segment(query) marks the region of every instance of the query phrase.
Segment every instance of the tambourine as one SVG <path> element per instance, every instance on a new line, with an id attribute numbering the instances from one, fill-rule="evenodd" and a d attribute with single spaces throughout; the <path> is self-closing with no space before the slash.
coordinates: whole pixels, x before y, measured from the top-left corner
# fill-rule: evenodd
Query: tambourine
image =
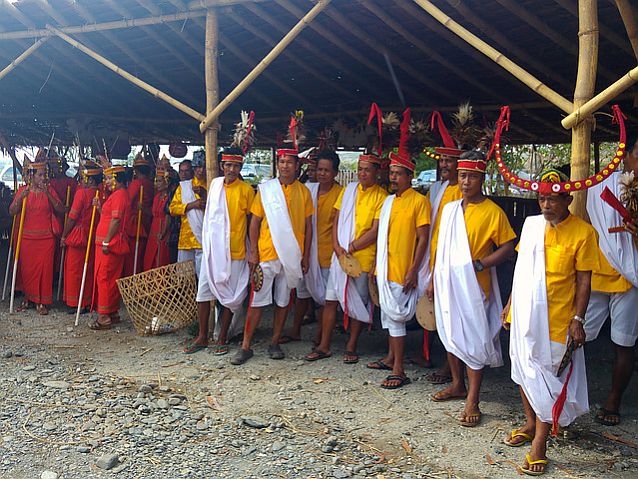
<path id="1" fill-rule="evenodd" d="M 347 275 L 357 279 L 361 275 L 362 271 L 361 266 L 359 262 L 356 258 L 349 254 L 339 256 L 338 260 L 340 265 L 342 269 Z"/>
<path id="2" fill-rule="evenodd" d="M 378 285 L 374 276 L 370 274 L 368 277 L 368 286 L 370 297 L 374 305 L 378 307 L 380 306 L 380 302 Z"/>
<path id="3" fill-rule="evenodd" d="M 436 324 L 434 308 L 434 302 L 429 300 L 426 295 L 423 295 L 417 303 L 416 310 L 416 317 L 419 324 L 425 329 L 429 331 L 436 331 Z"/>
<path id="4" fill-rule="evenodd" d="M 258 263 L 254 269 L 251 277 L 251 281 L 252 287 L 254 292 L 259 292 L 263 285 L 264 275 L 261 267 Z"/>

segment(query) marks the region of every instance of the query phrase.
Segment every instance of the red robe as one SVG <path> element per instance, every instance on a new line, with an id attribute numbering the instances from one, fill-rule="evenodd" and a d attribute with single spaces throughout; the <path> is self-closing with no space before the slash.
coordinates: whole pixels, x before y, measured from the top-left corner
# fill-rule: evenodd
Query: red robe
<path id="1" fill-rule="evenodd" d="M 170 217 L 166 213 L 166 204 L 168 200 L 168 196 L 166 192 L 158 192 L 154 198 L 152 210 L 153 215 L 148 238 L 144 259 L 144 271 L 170 264 L 170 255 L 168 245 L 169 233 L 159 242 L 157 235 L 166 228 L 167 222 L 170 222 Z M 159 265 L 158 262 L 158 255 L 159 257 Z"/>
<path id="2" fill-rule="evenodd" d="M 50 185 L 55 191 L 62 204 L 66 206 L 67 189 L 69 193 L 69 207 L 72 205 L 75 194 L 78 188 L 78 184 L 76 180 L 65 175 L 60 178 L 54 178 L 50 180 Z M 59 272 L 61 260 L 61 246 L 60 248 L 59 237 L 56 242 L 54 265 L 54 272 Z M 63 228 L 64 226 L 64 215 L 58 215 L 58 218 Z"/>
<path id="3" fill-rule="evenodd" d="M 57 239 L 61 232 L 61 227 L 53 208 L 45 192 L 37 192 L 31 191 L 26 198 L 26 206 L 21 240 L 17 275 L 19 279 L 17 289 L 23 291 L 26 300 L 39 304 L 50 305 L 52 301 L 53 267 L 55 246 Z M 52 196 L 59 200 L 54 189 L 49 186 L 49 190 Z M 16 223 L 16 232 L 19 228 L 20 213 L 19 211 Z M 21 186 L 16 196 L 27 187 Z"/>
<path id="4" fill-rule="evenodd" d="M 108 315 L 118 314 L 120 301 L 120 295 L 116 280 L 122 277 L 125 259 L 129 252 L 129 246 L 125 231 L 129 214 L 130 200 L 126 189 L 119 189 L 112 193 L 103 205 L 99 222 L 96 230 L 95 249 L 94 296 L 93 307 L 99 314 Z M 102 253 L 102 243 L 106 238 L 112 218 L 120 218 L 119 230 L 110 241 L 108 254 Z"/>
<path id="5" fill-rule="evenodd" d="M 142 203 L 145 209 L 142 213 L 141 219 L 138 255 L 137 273 L 144 271 L 144 257 L 148 233 L 153 217 L 144 211 L 151 211 L 153 204 L 153 196 L 154 186 L 152 181 L 146 178 L 136 178 L 128 185 L 128 191 L 130 202 L 130 217 L 127 223 L 126 232 L 129 241 L 130 253 L 126 259 L 124 271 L 124 276 L 129 276 L 133 274 L 138 215 L 138 207 L 140 200 L 140 196 L 141 186 L 143 186 L 143 194 Z"/>
<path id="6" fill-rule="evenodd" d="M 75 224 L 65 241 L 66 249 L 64 271 L 64 300 L 69 307 L 77 307 L 79 299 L 82 278 L 93 209 L 92 205 L 96 190 L 89 188 L 80 188 L 76 193 L 69 214 L 69 219 L 73 220 Z M 82 302 L 82 308 L 90 306 L 93 290 L 95 247 L 93 243 L 90 250 Z M 95 230 L 99 220 L 99 214 L 96 209 L 93 228 L 92 241 L 94 238 Z"/>

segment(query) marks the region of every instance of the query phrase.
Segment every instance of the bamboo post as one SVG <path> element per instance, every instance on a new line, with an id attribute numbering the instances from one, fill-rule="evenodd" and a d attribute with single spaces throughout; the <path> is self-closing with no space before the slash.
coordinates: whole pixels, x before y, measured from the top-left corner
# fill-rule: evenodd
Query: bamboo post
<path id="1" fill-rule="evenodd" d="M 90 251 L 92 243 L 92 236 L 95 220 L 97 204 L 93 204 L 92 213 L 89 232 L 84 264 L 82 277 L 80 290 L 78 302 L 78 307 L 76 312 L 75 325 L 77 327 L 79 323 L 79 317 L 82 309 L 83 297 L 85 286 L 89 260 Z M 99 190 L 97 190 L 93 201 L 98 200 L 99 196 Z"/>
<path id="2" fill-rule="evenodd" d="M 615 2 L 619 11 L 627 32 L 632 48 L 637 59 L 638 59 L 638 15 L 631 4 L 631 0 L 615 0 Z"/>
<path id="3" fill-rule="evenodd" d="M 322 11 L 330 4 L 332 0 L 319 0 L 315 6 L 304 16 L 260 62 L 212 111 L 208 113 L 200 125 L 200 131 L 203 133 L 211 126 L 234 100 L 242 94 L 246 89 L 281 53 L 318 14 Z"/>
<path id="4" fill-rule="evenodd" d="M 142 184 L 140 187 L 140 194 L 138 206 L 137 219 L 136 237 L 135 246 L 134 256 L 133 275 L 137 274 L 137 267 L 138 259 L 139 245 L 141 226 L 142 211 L 143 197 L 143 190 L 144 188 Z"/>
<path id="5" fill-rule="evenodd" d="M 218 49 L 219 35 L 217 12 L 213 9 L 209 9 L 206 18 L 205 60 L 206 100 L 206 114 L 209 115 L 219 103 Z M 204 131 L 205 142 L 206 162 L 207 182 L 209 187 L 211 181 L 218 175 L 217 154 L 218 129 L 216 120 Z"/>
<path id="6" fill-rule="evenodd" d="M 64 264 L 65 254 L 66 249 L 64 245 L 60 245 L 61 249 L 61 255 L 60 260 L 58 282 L 57 297 L 57 301 L 61 300 L 62 285 L 63 277 Z M 70 185 L 67 187 L 65 205 L 65 210 L 63 232 L 66 228 L 68 218 L 68 214 L 70 199 Z"/>
<path id="7" fill-rule="evenodd" d="M 11 258 L 13 250 L 13 242 L 17 215 L 13 217 L 9 247 L 7 258 L 6 270 L 5 271 L 4 281 L 2 295 L 2 301 L 4 301 L 6 296 L 6 292 L 9 276 L 10 267 L 11 263 Z"/>
<path id="8" fill-rule="evenodd" d="M 12 283 L 10 299 L 10 313 L 14 313 L 14 303 L 16 282 L 18 265 L 22 236 L 23 227 L 26 208 L 26 196 L 22 201 L 22 205 L 17 239 L 16 240 L 16 250 L 14 258 L 14 263 L 12 277 Z"/>
<path id="9" fill-rule="evenodd" d="M 10 64 L 0 71 L 0 80 L 10 73 L 14 69 L 34 52 L 49 39 L 45 37 L 40 39 L 34 43 L 21 54 L 13 60 Z"/>
<path id="10" fill-rule="evenodd" d="M 571 113 L 574 108 L 571 102 L 555 91 L 491 46 L 456 22 L 432 3 L 428 0 L 412 0 L 434 18 L 458 36 L 488 57 L 538 94 L 559 108 L 567 113 Z"/>
<path id="11" fill-rule="evenodd" d="M 631 70 L 617 81 L 587 101 L 583 103 L 561 121 L 564 128 L 569 129 L 578 124 L 604 105 L 628 89 L 638 81 L 638 66 Z"/>
<path id="12" fill-rule="evenodd" d="M 579 47 L 578 68 L 574 98 L 574 107 L 576 111 L 590 100 L 594 94 L 598 59 L 598 46 L 599 40 L 598 27 L 597 0 L 578 0 L 579 18 L 579 31 L 578 35 Z M 591 145 L 592 118 L 589 116 L 584 118 L 581 117 L 581 122 L 572 128 L 571 179 L 577 179 L 589 176 Z M 572 213 L 581 217 L 586 217 L 586 192 L 574 192 L 574 199 L 570 208 Z"/>
<path id="13" fill-rule="evenodd" d="M 122 69 L 115 64 L 99 54 L 72 38 L 53 26 L 47 25 L 47 28 L 63 40 L 111 70 L 145 91 L 195 119 L 202 121 L 205 119 L 205 116 L 172 97 L 140 79 L 136 77 L 127 71 Z"/>

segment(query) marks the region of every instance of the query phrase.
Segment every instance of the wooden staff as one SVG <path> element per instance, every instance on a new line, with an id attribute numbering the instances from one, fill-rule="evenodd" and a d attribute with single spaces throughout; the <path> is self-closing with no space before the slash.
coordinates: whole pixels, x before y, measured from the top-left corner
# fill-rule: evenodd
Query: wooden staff
<path id="1" fill-rule="evenodd" d="M 61 255 L 58 282 L 57 297 L 57 301 L 61 300 L 62 285 L 64 264 L 65 254 L 65 245 L 61 245 Z M 68 185 L 67 188 L 65 204 L 65 211 L 63 231 L 66 227 L 68 219 L 68 211 L 70 199 L 70 185 Z"/>
<path id="2" fill-rule="evenodd" d="M 138 257 L 139 243 L 141 224 L 142 209 L 143 193 L 143 184 L 140 187 L 140 197 L 138 207 L 138 213 L 137 224 L 136 237 L 134 259 L 134 266 L 133 275 L 137 274 L 137 265 Z"/>
<path id="3" fill-rule="evenodd" d="M 9 248 L 8 252 L 6 268 L 5 272 L 3 288 L 2 297 L 2 301 L 4 301 L 6 296 L 6 291 L 9 277 L 9 273 L 12 253 L 13 243 L 14 232 L 16 221 L 17 215 L 13 217 L 11 232 Z"/>
<path id="4" fill-rule="evenodd" d="M 90 252 L 92 241 L 92 236 L 96 213 L 97 204 L 93 205 L 90 227 L 84 264 L 80 291 L 79 295 L 77 313 L 76 311 L 75 326 L 77 327 L 79 324 L 79 317 L 81 312 L 87 272 Z M 99 190 L 96 190 L 95 199 L 97 200 L 99 197 Z"/>
<path id="5" fill-rule="evenodd" d="M 13 268 L 11 293 L 10 300 L 10 314 L 14 312 L 13 308 L 14 304 L 15 290 L 17 273 L 19 256 L 20 251 L 23 228 L 26 206 L 26 196 L 22 202 L 18 235 L 16 242 L 16 249 Z"/>
<path id="6" fill-rule="evenodd" d="M 157 265 L 156 267 L 160 268 L 160 261 L 161 243 L 161 239 L 160 241 L 158 237 L 157 245 L 158 243 L 157 258 Z M 159 227 L 159 231 L 161 235 L 162 232 L 162 219 L 160 218 Z"/>

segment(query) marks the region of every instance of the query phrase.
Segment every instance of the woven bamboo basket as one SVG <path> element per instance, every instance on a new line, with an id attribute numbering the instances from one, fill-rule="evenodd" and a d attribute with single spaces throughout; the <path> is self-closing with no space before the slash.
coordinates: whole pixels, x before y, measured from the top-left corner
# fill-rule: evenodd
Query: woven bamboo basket
<path id="1" fill-rule="evenodd" d="M 139 335 L 155 335 L 171 332 L 191 324 L 197 318 L 196 291 L 196 279 L 194 261 L 190 261 L 172 264 L 117 280 L 118 287 L 129 315 Z"/>

